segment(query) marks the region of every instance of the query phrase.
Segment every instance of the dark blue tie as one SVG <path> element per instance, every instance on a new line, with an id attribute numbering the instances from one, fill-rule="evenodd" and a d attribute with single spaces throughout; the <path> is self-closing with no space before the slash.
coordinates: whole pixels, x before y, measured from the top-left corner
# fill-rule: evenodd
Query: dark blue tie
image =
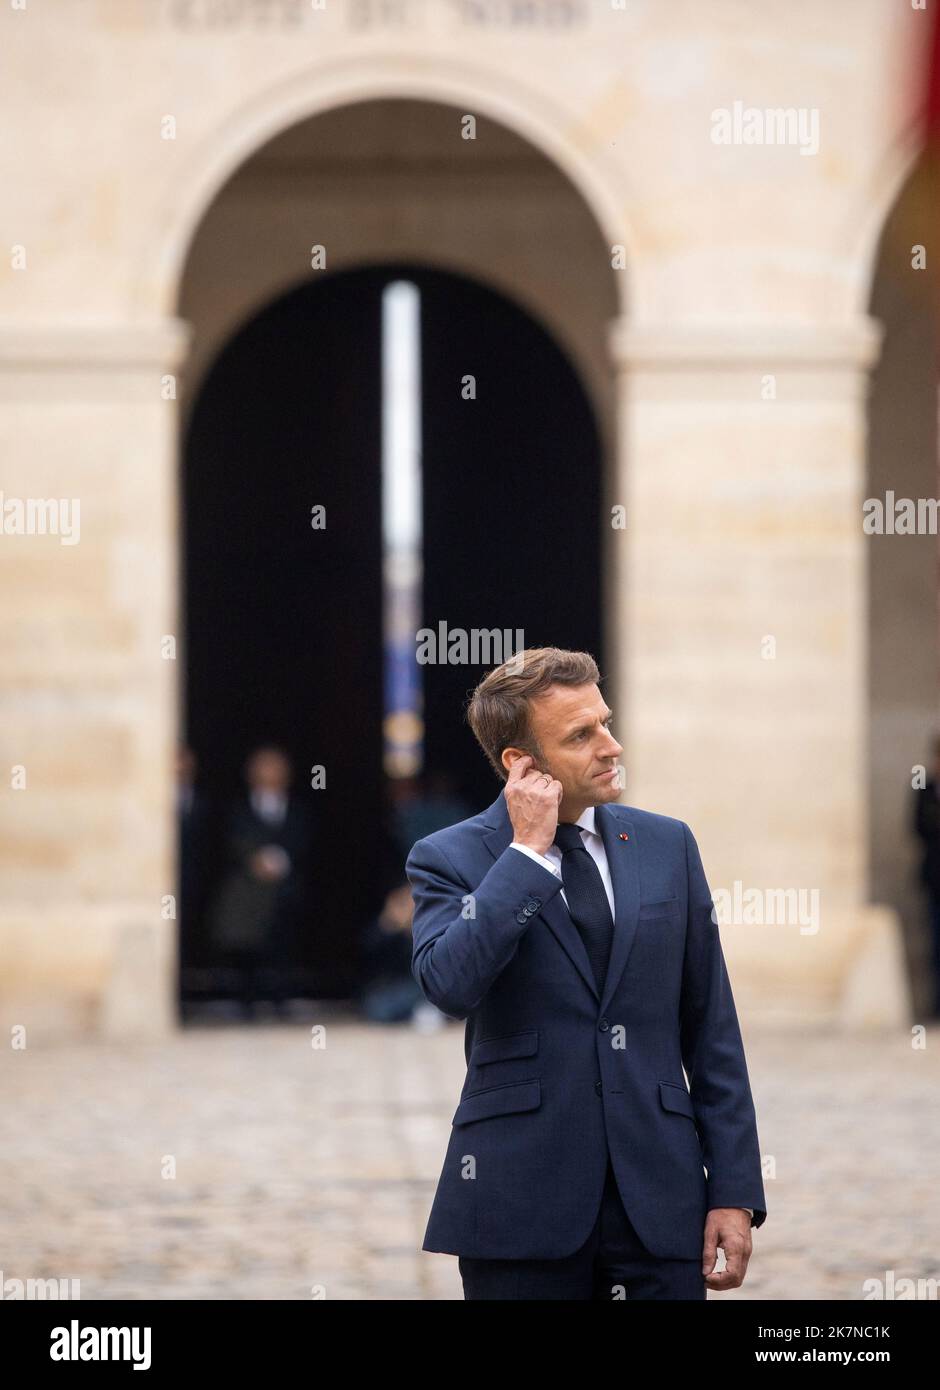
<path id="1" fill-rule="evenodd" d="M 593 970 L 599 993 L 603 991 L 613 934 L 613 923 L 609 902 L 599 869 L 593 857 L 583 845 L 580 828 L 574 823 L 559 823 L 554 842 L 562 851 L 562 879 L 569 910 L 582 938 Z"/>

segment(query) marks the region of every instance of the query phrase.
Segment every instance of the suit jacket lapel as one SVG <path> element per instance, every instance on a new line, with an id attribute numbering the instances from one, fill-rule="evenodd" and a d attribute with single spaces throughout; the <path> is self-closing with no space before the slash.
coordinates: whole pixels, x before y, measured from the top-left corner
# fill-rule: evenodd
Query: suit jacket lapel
<path id="1" fill-rule="evenodd" d="M 637 929 L 640 901 L 638 859 L 639 846 L 633 824 L 619 809 L 609 804 L 595 806 L 595 824 L 602 836 L 611 876 L 615 903 L 614 933 L 601 1003 L 601 1013 L 605 1011 L 624 971 Z M 622 834 L 628 835 L 626 841 L 620 838 Z"/>
<path id="2" fill-rule="evenodd" d="M 539 916 L 552 932 L 596 998 L 599 997 L 591 965 L 581 936 L 560 894 L 556 893 L 540 910 Z M 488 809 L 484 822 L 492 827 L 484 837 L 484 841 L 494 859 L 498 859 L 513 840 L 512 826 L 504 796 L 502 792 Z M 614 943 L 618 936 L 615 922 Z M 607 984 L 611 978 L 608 970 Z"/>

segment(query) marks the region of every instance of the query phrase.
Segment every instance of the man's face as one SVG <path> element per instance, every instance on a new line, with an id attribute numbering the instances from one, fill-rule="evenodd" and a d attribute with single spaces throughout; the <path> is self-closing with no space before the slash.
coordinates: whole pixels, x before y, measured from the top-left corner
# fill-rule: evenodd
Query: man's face
<path id="1" fill-rule="evenodd" d="M 187 746 L 181 745 L 177 747 L 176 762 L 177 780 L 180 785 L 190 785 L 195 781 L 196 764 L 195 753 Z"/>
<path id="2" fill-rule="evenodd" d="M 290 766 L 278 751 L 265 749 L 254 754 L 248 763 L 248 781 L 253 788 L 261 790 L 285 791 L 290 782 Z"/>
<path id="3" fill-rule="evenodd" d="M 543 755 L 538 766 L 562 783 L 564 803 L 585 806 L 616 801 L 621 790 L 617 764 L 623 749 L 609 730 L 612 714 L 595 683 L 577 687 L 557 685 L 530 701 L 530 727 Z"/>

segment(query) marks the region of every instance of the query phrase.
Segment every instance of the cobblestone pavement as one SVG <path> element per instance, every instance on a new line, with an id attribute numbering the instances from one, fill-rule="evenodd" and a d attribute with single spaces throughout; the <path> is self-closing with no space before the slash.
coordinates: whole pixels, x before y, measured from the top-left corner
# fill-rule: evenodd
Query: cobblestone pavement
<path id="1" fill-rule="evenodd" d="M 312 1048 L 309 1021 L 191 1025 L 162 1045 L 88 1044 L 8 1051 L 0 1064 L 1 1267 L 4 1278 L 80 1278 L 82 1298 L 283 1299 L 461 1299 L 456 1258 L 419 1250 L 463 1075 L 463 1025 L 451 1024 L 436 1035 L 362 1023 L 332 1004 L 315 1009 L 314 1020 L 325 1027 L 326 1048 Z M 924 1050 L 914 1050 L 909 1035 L 766 1034 L 744 1029 L 763 1154 L 776 1168 L 764 1182 L 770 1215 L 754 1236 L 754 1252 L 745 1288 L 716 1298 L 861 1300 L 865 1279 L 940 1276 L 940 1031 L 932 1027 Z"/>

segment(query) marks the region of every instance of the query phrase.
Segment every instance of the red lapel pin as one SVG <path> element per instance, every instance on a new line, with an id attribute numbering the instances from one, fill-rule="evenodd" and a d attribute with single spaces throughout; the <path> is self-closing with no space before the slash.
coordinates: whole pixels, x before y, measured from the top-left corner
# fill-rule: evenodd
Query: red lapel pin
<path id="1" fill-rule="evenodd" d="M 625 832 L 620 832 L 619 838 L 623 841 L 627 841 L 629 837 Z"/>

